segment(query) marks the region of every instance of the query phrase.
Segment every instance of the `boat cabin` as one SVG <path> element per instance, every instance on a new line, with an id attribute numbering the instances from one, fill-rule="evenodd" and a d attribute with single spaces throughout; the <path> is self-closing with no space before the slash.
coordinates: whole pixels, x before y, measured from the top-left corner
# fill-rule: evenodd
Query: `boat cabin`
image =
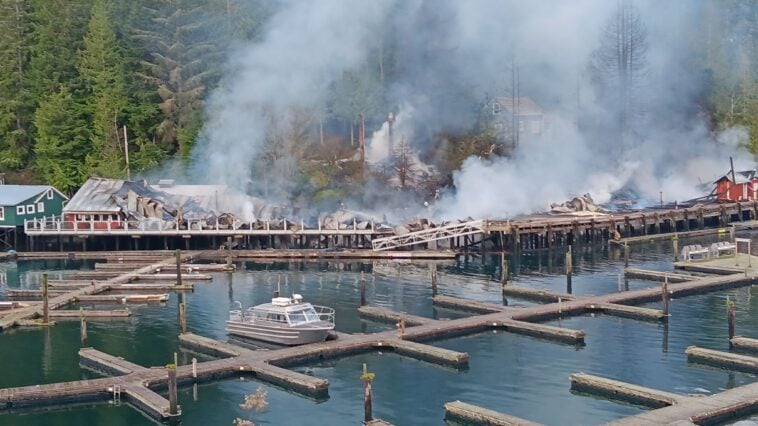
<path id="1" fill-rule="evenodd" d="M 294 294 L 292 298 L 282 297 L 277 297 L 273 298 L 271 303 L 264 304 L 249 308 L 244 312 L 244 319 L 250 321 L 261 321 L 286 324 L 291 327 L 324 321 L 322 317 L 323 313 L 319 313 L 310 303 L 302 303 L 303 297 L 298 294 Z M 243 321 L 243 316 L 241 311 L 231 311 L 230 320 Z"/>

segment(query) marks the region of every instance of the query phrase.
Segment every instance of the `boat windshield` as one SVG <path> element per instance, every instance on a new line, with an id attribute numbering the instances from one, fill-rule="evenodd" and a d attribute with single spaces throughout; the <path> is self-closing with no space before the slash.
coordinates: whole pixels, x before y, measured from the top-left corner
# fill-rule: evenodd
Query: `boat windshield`
<path id="1" fill-rule="evenodd" d="M 311 322 L 320 321 L 318 316 L 313 308 L 312 308 L 302 310 L 290 312 L 288 313 L 289 319 L 291 324 L 299 324 Z"/>

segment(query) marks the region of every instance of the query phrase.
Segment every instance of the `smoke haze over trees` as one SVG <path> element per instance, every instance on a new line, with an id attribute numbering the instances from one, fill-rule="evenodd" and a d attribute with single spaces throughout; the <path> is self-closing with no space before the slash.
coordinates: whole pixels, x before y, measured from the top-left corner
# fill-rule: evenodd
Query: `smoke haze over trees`
<path id="1" fill-rule="evenodd" d="M 427 199 L 438 217 L 482 216 L 501 217 L 542 209 L 569 196 L 589 192 L 600 202 L 622 189 L 646 201 L 663 191 L 666 198 L 680 200 L 700 195 L 696 186 L 728 168 L 728 156 L 736 155 L 738 166 L 753 167 L 758 141 L 758 6 L 751 0 L 695 0 L 678 2 L 578 0 L 574 2 L 497 0 L 324 1 L 203 0 L 31 0 L 0 0 L 0 170 L 16 181 L 44 181 L 72 191 L 89 176 L 126 177 L 123 125 L 127 127 L 131 173 L 223 184 L 294 207 L 334 206 L 346 201 L 351 206 L 418 211 Z M 490 101 L 518 96 L 533 99 L 549 116 L 550 138 L 528 144 L 528 127 L 511 126 L 526 137 L 514 150 L 487 116 Z M 366 166 L 361 165 L 361 114 L 365 123 Z M 392 150 L 387 116 L 394 113 Z"/>

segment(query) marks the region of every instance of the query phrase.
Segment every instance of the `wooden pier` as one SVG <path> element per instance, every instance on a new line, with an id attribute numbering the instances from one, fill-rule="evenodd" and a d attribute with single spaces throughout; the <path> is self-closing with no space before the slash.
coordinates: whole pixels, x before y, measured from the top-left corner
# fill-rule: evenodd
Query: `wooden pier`
<path id="1" fill-rule="evenodd" d="M 340 333 L 337 340 L 275 350 L 255 351 L 189 333 L 179 335 L 182 346 L 222 358 L 176 368 L 176 379 L 180 384 L 246 374 L 311 398 L 325 398 L 328 394 L 328 381 L 292 371 L 288 367 L 375 350 L 393 350 L 399 355 L 457 368 L 467 366 L 469 355 L 432 346 L 426 342 L 495 329 L 543 338 L 559 343 L 584 344 L 585 331 L 545 325 L 542 321 L 590 312 L 623 313 L 636 319 L 659 318 L 658 312 L 633 305 L 661 300 L 661 288 L 644 289 L 593 296 L 574 296 L 567 300 L 528 307 L 516 308 L 440 295 L 434 297 L 434 304 L 480 313 L 469 317 L 445 320 L 417 317 L 376 307 L 361 307 L 363 317 L 379 319 L 384 322 L 401 321 L 405 327 L 371 334 L 352 335 Z M 168 384 L 166 369 L 141 367 L 89 348 L 80 354 L 86 366 L 119 375 L 115 377 L 47 385 L 0 389 L 0 400 L 6 408 L 44 404 L 109 398 L 116 386 L 126 394 L 126 398 L 155 418 L 167 418 L 166 401 L 151 389 Z M 666 397 L 675 405 L 639 415 L 653 424 L 663 424 L 662 420 L 681 421 L 694 416 L 705 416 L 703 422 L 708 423 L 709 419 L 746 410 L 757 404 L 758 383 L 702 398 L 677 397 L 605 379 L 604 385 L 635 395 L 650 404 L 659 403 Z M 673 298 L 756 284 L 758 274 L 743 270 L 740 274 L 711 276 L 669 285 L 668 292 Z M 172 259 L 95 284 L 95 289 L 104 289 L 113 284 L 126 284 L 141 274 L 152 272 L 158 267 L 169 267 Z M 758 358 L 718 352 L 722 365 L 755 370 L 758 366 Z M 53 298 L 54 304 L 66 304 L 78 297 L 91 295 L 88 287 Z M 19 309 L 24 312 L 22 317 L 15 316 L 13 322 L 36 315 L 40 308 L 36 305 Z M 688 354 L 691 360 L 712 356 L 715 351 L 701 350 L 696 352 L 690 348 Z M 586 385 L 591 381 L 600 388 L 598 377 L 592 380 L 580 375 Z M 545 291 L 544 298 L 549 300 L 555 296 Z"/>
<path id="2" fill-rule="evenodd" d="M 687 397 L 671 393 L 648 388 L 619 381 L 583 373 L 577 373 L 570 376 L 571 385 L 571 389 L 580 392 L 602 395 L 613 399 L 653 408 L 659 408 L 669 406 L 678 403 Z"/>

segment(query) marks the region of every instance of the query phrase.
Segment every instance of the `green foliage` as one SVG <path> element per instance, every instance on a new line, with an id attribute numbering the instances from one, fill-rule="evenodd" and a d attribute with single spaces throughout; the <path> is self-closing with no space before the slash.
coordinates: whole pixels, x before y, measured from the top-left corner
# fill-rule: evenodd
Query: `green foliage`
<path id="1" fill-rule="evenodd" d="M 35 157 L 34 169 L 48 183 L 65 192 L 80 185 L 87 177 L 84 168 L 84 158 L 87 148 L 90 135 L 82 106 L 77 104 L 68 88 L 64 86 L 58 91 L 45 98 L 36 111 L 34 117 L 34 124 L 37 129 L 37 142 L 35 148 Z"/>
<path id="2" fill-rule="evenodd" d="M 0 32 L 0 101 L 0 160 L 0 169 L 19 169 L 26 164 L 30 149 L 30 140 L 29 135 L 32 107 L 27 85 L 24 79 L 28 67 L 30 38 L 32 29 L 29 20 L 30 7 L 25 0 L 0 0 Z"/>

